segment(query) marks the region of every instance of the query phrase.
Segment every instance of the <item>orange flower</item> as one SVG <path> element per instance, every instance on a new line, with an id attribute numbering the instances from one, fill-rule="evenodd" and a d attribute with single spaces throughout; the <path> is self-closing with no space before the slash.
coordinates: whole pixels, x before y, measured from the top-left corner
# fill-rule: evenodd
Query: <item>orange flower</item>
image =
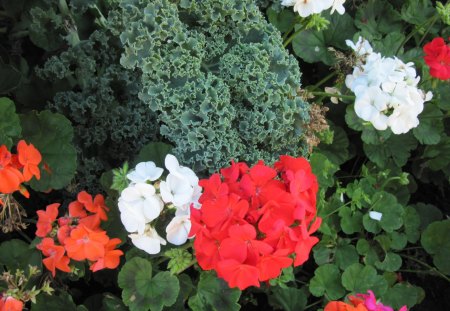
<path id="1" fill-rule="evenodd" d="M 10 296 L 9 296 L 1 298 L 0 301 L 0 311 L 22 311 L 23 309 L 23 302 Z"/>
<path id="2" fill-rule="evenodd" d="M 36 247 L 42 251 L 43 255 L 47 257 L 42 261 L 47 269 L 52 272 L 53 277 L 56 273 L 56 269 L 66 272 L 70 272 L 71 270 L 69 266 L 70 259 L 64 255 L 65 251 L 63 246 L 55 245 L 53 239 L 49 238 L 44 238 Z"/>
<path id="3" fill-rule="evenodd" d="M 55 221 L 58 214 L 58 208 L 61 204 L 55 203 L 47 206 L 45 211 L 41 210 L 37 211 L 38 216 L 37 227 L 36 236 L 41 237 L 46 237 L 48 233 L 52 231 L 53 222 Z"/>
<path id="4" fill-rule="evenodd" d="M 325 311 L 368 311 L 364 304 L 360 304 L 355 307 L 349 304 L 343 303 L 345 302 L 336 301 L 332 301 L 328 303 L 324 310 Z"/>
<path id="5" fill-rule="evenodd" d="M 20 171 L 11 165 L 11 161 L 12 157 L 10 152 L 9 152 L 4 144 L 0 148 L 0 193 L 5 193 L 5 194 L 14 192 L 20 189 L 20 185 L 23 180 L 23 177 Z"/>
<path id="6" fill-rule="evenodd" d="M 105 204 L 104 198 L 101 194 L 97 194 L 93 200 L 92 196 L 85 191 L 83 191 L 78 194 L 77 199 L 80 203 L 84 204 L 85 208 L 90 212 L 98 215 L 99 219 L 105 221 L 108 219 L 106 213 L 109 209 L 108 208 Z"/>
<path id="7" fill-rule="evenodd" d="M 104 257 L 100 258 L 94 263 L 90 266 L 90 270 L 94 272 L 106 268 L 110 269 L 114 269 L 118 266 L 120 262 L 120 258 L 123 254 L 124 253 L 120 250 L 115 249 L 117 245 L 121 243 L 121 239 L 115 238 L 109 241 L 105 246 L 105 253 Z"/>
<path id="8" fill-rule="evenodd" d="M 105 256 L 105 245 L 110 241 L 105 231 L 94 231 L 81 224 L 78 227 L 72 230 L 69 237 L 64 240 L 65 248 L 69 257 L 75 260 L 80 261 L 87 259 L 93 261 L 95 261 Z"/>
<path id="9" fill-rule="evenodd" d="M 25 181 L 29 181 L 34 175 L 38 179 L 40 179 L 40 171 L 38 166 L 42 159 L 40 152 L 35 148 L 33 144 L 26 145 L 26 141 L 22 140 L 17 144 L 18 157 L 19 161 L 23 166 L 23 176 Z"/>

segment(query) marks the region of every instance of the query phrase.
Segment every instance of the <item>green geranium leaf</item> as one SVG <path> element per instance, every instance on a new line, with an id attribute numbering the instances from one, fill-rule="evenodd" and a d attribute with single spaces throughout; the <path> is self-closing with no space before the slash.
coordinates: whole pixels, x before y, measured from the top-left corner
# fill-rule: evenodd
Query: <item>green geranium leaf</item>
<path id="1" fill-rule="evenodd" d="M 16 113 L 14 102 L 7 98 L 3 97 L 0 100 L 0 146 L 5 144 L 7 148 L 10 149 L 15 139 L 20 136 L 22 130 L 19 117 Z"/>
<path id="2" fill-rule="evenodd" d="M 433 222 L 437 221 L 442 220 L 443 216 L 443 215 L 440 209 L 435 206 L 431 204 L 417 203 L 417 204 L 410 206 L 415 209 L 419 216 L 420 220 L 420 231 L 422 232 L 427 226 Z"/>
<path id="3" fill-rule="evenodd" d="M 22 136 L 28 143 L 32 143 L 40 152 L 42 156 L 42 160 L 40 165 L 41 177 L 39 181 L 34 178 L 30 181 L 31 187 L 37 191 L 45 191 L 51 189 L 60 189 L 68 185 L 74 176 L 76 168 L 76 150 L 72 144 L 73 134 L 73 129 L 70 122 L 67 118 L 60 114 L 46 111 L 40 112 L 31 112 L 25 115 L 20 115 L 23 131 Z"/>
<path id="4" fill-rule="evenodd" d="M 48 311 L 53 310 L 76 311 L 81 311 L 88 310 L 83 306 L 77 307 L 72 298 L 67 292 L 61 292 L 57 295 L 55 294 L 51 295 L 45 294 L 41 294 L 37 296 L 36 304 L 31 304 L 31 311 Z"/>
<path id="5" fill-rule="evenodd" d="M 414 286 L 406 282 L 395 284 L 392 288 L 391 288 L 380 298 L 383 302 L 383 304 L 388 305 L 392 307 L 396 310 L 400 309 L 401 307 L 405 305 L 409 308 L 411 308 L 415 305 L 420 303 L 423 299 L 425 295 L 424 291 L 422 288 Z"/>
<path id="6" fill-rule="evenodd" d="M 345 294 L 345 290 L 342 286 L 340 280 L 341 277 L 339 269 L 336 265 L 332 264 L 325 264 L 317 268 L 314 273 L 314 277 L 310 280 L 310 284 L 309 289 L 313 296 L 320 297 L 326 294 L 328 298 L 332 300 L 336 300 L 342 298 Z"/>
<path id="7" fill-rule="evenodd" d="M 12 66 L 8 64 L 4 64 L 0 62 L 0 94 L 5 94 L 10 92 L 14 90 L 20 83 L 22 79 L 22 73 Z"/>
<path id="8" fill-rule="evenodd" d="M 359 239 L 357 242 L 356 249 L 359 254 L 363 256 L 363 260 L 366 265 L 374 265 L 379 259 L 376 249 L 370 244 L 370 242 L 364 239 Z"/>
<path id="9" fill-rule="evenodd" d="M 426 147 L 424 153 L 423 158 L 430 158 L 425 164 L 431 169 L 435 171 L 440 170 L 444 168 L 450 164 L 450 136 L 443 136 L 439 142 L 435 145 L 430 145 Z"/>
<path id="10" fill-rule="evenodd" d="M 317 176 L 320 187 L 326 188 L 334 185 L 334 174 L 338 171 L 339 167 L 327 159 L 326 156 L 319 153 L 313 153 L 310 158 L 310 163 L 314 174 Z"/>
<path id="11" fill-rule="evenodd" d="M 342 245 L 338 245 L 336 249 L 335 257 L 336 263 L 342 271 L 343 270 L 344 270 L 349 266 L 355 263 L 359 262 L 359 256 L 354 245 L 344 244 Z"/>
<path id="12" fill-rule="evenodd" d="M 413 136 L 411 132 L 406 134 L 398 135 L 391 135 L 384 143 L 380 145 L 368 144 L 363 144 L 364 151 L 367 157 L 379 167 L 387 167 L 389 162 L 392 161 L 398 166 L 401 167 L 405 165 L 407 161 L 410 156 L 411 150 L 415 149 L 417 145 L 417 140 Z"/>
<path id="13" fill-rule="evenodd" d="M 416 210 L 412 207 L 408 206 L 405 210 L 404 219 L 404 228 L 406 236 L 408 241 L 412 243 L 416 243 L 420 237 L 420 233 L 419 228 L 420 230 L 421 219 L 419 215 Z"/>
<path id="14" fill-rule="evenodd" d="M 274 306 L 281 308 L 287 311 L 302 311 L 305 307 L 307 303 L 307 297 L 303 290 L 292 287 L 280 288 L 282 287 L 273 287 L 272 293 L 269 297 L 269 303 Z"/>
<path id="15" fill-rule="evenodd" d="M 325 144 L 321 143 L 317 148 L 318 152 L 322 154 L 333 163 L 338 166 L 349 160 L 350 156 L 349 149 L 348 151 L 349 145 L 349 141 L 347 136 L 344 130 L 340 127 L 331 125 L 331 128 L 333 132 L 333 141 L 329 144 Z"/>
<path id="16" fill-rule="evenodd" d="M 373 204 L 372 209 L 373 211 L 380 212 L 382 216 L 380 221 L 371 219 L 369 217 L 367 213 L 363 218 L 363 223 L 366 229 L 370 232 L 376 233 L 376 229 L 374 232 L 374 225 L 380 226 L 384 231 L 388 232 L 392 232 L 400 228 L 403 224 L 403 216 L 405 211 L 401 204 L 398 203 L 395 196 L 386 192 L 383 191 L 375 193 L 372 199 Z"/>
<path id="17" fill-rule="evenodd" d="M 443 114 L 441 110 L 435 105 L 431 103 L 426 104 L 423 112 L 419 116 L 420 121 L 419 126 L 413 129 L 414 136 L 418 139 L 421 144 L 431 145 L 439 143 L 441 138 L 441 134 L 444 130 L 443 120 L 442 118 Z"/>
<path id="18" fill-rule="evenodd" d="M 30 248 L 30 245 L 23 241 L 18 239 L 11 239 L 0 244 L 0 265 L 4 265 L 9 269 L 7 270 L 13 272 L 17 269 L 28 270 L 29 265 L 37 267 L 42 273 L 42 259 L 41 252 L 35 249 L 34 247 Z"/>
<path id="19" fill-rule="evenodd" d="M 408 241 L 407 234 L 396 232 L 398 231 L 394 231 L 394 232 L 388 234 L 390 238 L 391 242 L 391 246 L 390 244 L 391 249 L 397 250 L 401 250 L 407 245 Z M 405 226 L 405 232 L 406 230 L 406 219 L 404 224 Z M 414 226 L 411 226 L 410 229 Z M 407 207 L 407 209 L 406 211 L 409 209 Z M 404 213 L 406 214 L 408 212 Z M 411 243 L 416 243 L 414 242 L 413 242 Z"/>
<path id="20" fill-rule="evenodd" d="M 433 262 L 437 268 L 446 274 L 450 274 L 450 239 L 448 238 L 450 235 L 450 220 L 449 219 L 445 220 L 432 223 L 426 228 L 422 235 L 421 239 L 421 243 L 424 248 L 427 252 L 433 256 Z"/>
<path id="21" fill-rule="evenodd" d="M 401 18 L 405 21 L 411 24 L 417 25 L 421 25 L 427 21 L 431 17 L 436 13 L 430 0 L 407 0 L 402 7 L 401 12 Z"/>
<path id="22" fill-rule="evenodd" d="M 385 57 L 391 57 L 396 56 L 396 52 L 398 49 L 401 53 L 403 51 L 402 47 L 401 43 L 402 44 L 405 38 L 405 35 L 401 33 L 397 32 L 392 32 L 388 34 L 381 40 L 379 41 L 374 41 L 374 50 L 380 53 Z"/>
<path id="23" fill-rule="evenodd" d="M 387 281 L 385 280 L 383 276 L 377 274 L 376 269 L 371 266 L 366 266 L 356 263 L 346 268 L 342 275 L 342 285 L 348 290 L 352 292 L 359 293 L 365 293 L 368 289 L 373 290 L 376 296 L 383 295 L 386 291 L 388 287 Z"/>
<path id="24" fill-rule="evenodd" d="M 339 212 L 339 216 L 341 217 L 340 225 L 341 224 L 342 231 L 347 234 L 352 234 L 356 232 L 360 232 L 362 228 L 363 228 L 362 223 L 363 214 L 359 211 L 353 212 L 350 207 L 346 206 L 344 208 L 343 206 Z"/>
<path id="25" fill-rule="evenodd" d="M 269 7 L 267 11 L 267 15 L 270 23 L 274 25 L 280 32 L 285 32 L 289 30 L 295 21 L 296 17 L 296 15 L 290 8 L 286 8 L 278 12 L 270 7 Z"/>
<path id="26" fill-rule="evenodd" d="M 381 38 L 382 34 L 388 34 L 395 31 L 402 33 L 403 27 L 400 15 L 387 0 L 370 0 L 364 4 L 359 6 L 355 18 L 355 26 L 362 30 L 364 37 L 366 33 L 375 38 Z"/>
<path id="27" fill-rule="evenodd" d="M 383 261 L 381 262 L 376 262 L 375 265 L 378 269 L 390 272 L 394 272 L 401 268 L 401 264 L 402 266 L 402 261 L 401 257 L 397 254 L 391 252 L 387 252 Z"/>
<path id="28" fill-rule="evenodd" d="M 308 30 L 300 32 L 291 43 L 295 54 L 307 62 L 311 63 L 320 61 L 328 65 L 333 65 L 335 58 L 332 52 L 327 49 L 332 46 L 342 49 L 346 49 L 348 48 L 345 43 L 345 40 L 352 36 L 356 31 L 353 25 L 353 19 L 346 13 L 343 15 L 334 14 L 330 16 L 328 13 L 323 14 L 330 22 L 326 30 L 320 31 Z"/>
<path id="29" fill-rule="evenodd" d="M 170 145 L 160 142 L 153 142 L 144 146 L 140 151 L 136 158 L 134 159 L 132 167 L 141 162 L 153 161 L 157 167 L 161 167 L 161 168 L 165 167 L 164 162 L 166 155 L 170 153 L 173 147 Z"/>
<path id="30" fill-rule="evenodd" d="M 121 299 L 109 293 L 105 293 L 103 298 L 101 311 L 126 311 L 128 310 Z"/>
<path id="31" fill-rule="evenodd" d="M 240 305 L 237 303 L 241 294 L 240 290 L 236 288 L 229 288 L 226 282 L 219 278 L 217 276 L 214 272 L 202 272 L 200 275 L 200 280 L 197 286 L 197 291 L 196 295 L 191 297 L 188 302 L 190 308 L 194 311 L 212 310 L 213 311 L 232 311 L 240 309 Z"/>
<path id="32" fill-rule="evenodd" d="M 174 305 L 173 305 L 168 309 L 175 310 L 180 310 L 180 311 L 184 310 L 188 310 L 185 306 L 189 298 L 192 294 L 195 289 L 193 284 L 192 283 L 191 277 L 186 274 L 179 274 L 178 277 L 180 284 L 180 292 L 178 296 L 177 300 Z"/>
<path id="33" fill-rule="evenodd" d="M 180 288 L 178 279 L 167 271 L 158 273 L 152 278 L 152 266 L 150 261 L 139 257 L 135 257 L 126 263 L 122 268 L 118 276 L 118 285 L 123 289 L 122 294 L 122 298 L 125 304 L 129 307 L 131 311 L 142 311 L 147 310 L 154 311 L 158 311 L 162 310 L 164 306 L 168 307 L 174 304 L 177 298 Z"/>

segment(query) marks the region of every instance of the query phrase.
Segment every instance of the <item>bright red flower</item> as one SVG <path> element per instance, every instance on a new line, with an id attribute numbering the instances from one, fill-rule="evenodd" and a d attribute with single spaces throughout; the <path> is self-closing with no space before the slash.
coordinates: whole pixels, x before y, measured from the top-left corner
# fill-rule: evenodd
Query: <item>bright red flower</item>
<path id="1" fill-rule="evenodd" d="M 36 246 L 38 249 L 42 251 L 43 255 L 47 257 L 42 261 L 47 269 L 52 272 L 52 274 L 54 277 L 56 273 L 56 269 L 66 272 L 70 272 L 71 270 L 69 266 L 70 259 L 65 255 L 65 250 L 63 246 L 55 245 L 53 238 L 44 238 L 41 243 Z"/>
<path id="2" fill-rule="evenodd" d="M 221 174 L 215 174 L 199 183 L 204 191 L 199 200 L 202 206 L 199 210 L 192 207 L 190 218 L 192 225 L 189 237 L 196 236 L 193 245 L 198 263 L 205 270 L 215 269 L 218 275 L 228 282 L 229 286 L 244 289 L 250 286 L 259 286 L 261 281 L 265 281 L 278 277 L 283 269 L 293 264 L 298 265 L 308 260 L 312 246 L 319 242 L 317 238 L 311 236 L 321 224 L 316 212 L 316 196 L 318 188 L 317 179 L 312 173 L 310 165 L 306 160 L 283 156 L 277 164 L 278 171 L 266 165 L 261 161 L 249 169 L 245 163 L 234 163 L 229 167 L 220 170 Z M 290 257 L 296 254 L 295 261 Z"/>
<path id="3" fill-rule="evenodd" d="M 6 296 L 8 297 L 2 297 L 0 300 L 0 311 L 22 311 L 24 306 L 24 303 L 21 301 L 10 296 Z"/>
<path id="4" fill-rule="evenodd" d="M 450 45 L 445 43 L 444 39 L 441 37 L 437 37 L 430 42 L 425 45 L 423 49 L 425 54 L 424 59 L 426 63 L 430 68 L 430 75 L 434 77 L 439 79 L 444 80 L 450 79 Z"/>
<path id="5" fill-rule="evenodd" d="M 24 181 L 29 181 L 34 175 L 38 179 L 40 179 L 40 171 L 38 166 L 42 159 L 40 152 L 35 148 L 33 144 L 30 143 L 28 146 L 24 140 L 20 140 L 17 146 L 18 155 L 18 159 L 20 163 L 23 167 L 23 173 Z"/>
<path id="6" fill-rule="evenodd" d="M 121 243 L 121 239 L 115 238 L 109 241 L 105 246 L 105 252 L 104 256 L 100 258 L 90 266 L 90 270 L 94 272 L 106 268 L 111 269 L 116 269 L 120 262 L 120 258 L 123 254 L 124 253 L 120 250 L 115 249 L 117 245 Z"/>
<path id="7" fill-rule="evenodd" d="M 95 261 L 105 256 L 105 245 L 110 241 L 105 231 L 94 231 L 80 224 L 78 227 L 74 229 L 70 232 L 70 236 L 64 240 L 65 248 L 69 257 L 75 260 L 80 261 L 87 259 L 93 261 Z"/>
<path id="8" fill-rule="evenodd" d="M 242 264 L 235 260 L 231 259 L 232 260 L 223 260 L 218 263 L 217 271 L 219 276 L 220 277 L 227 281 L 230 287 L 238 287 L 241 291 L 250 286 L 260 287 L 259 278 L 259 274 L 258 270 L 255 266 L 244 264 Z"/>
<path id="9" fill-rule="evenodd" d="M 47 234 L 51 232 L 53 227 L 53 223 L 55 222 L 58 215 L 58 208 L 61 204 L 55 203 L 47 206 L 45 211 L 41 210 L 37 211 L 38 216 L 36 236 L 41 237 L 43 237 L 42 238 L 47 236 Z"/>
<path id="10" fill-rule="evenodd" d="M 7 149 L 5 145 L 0 146 L 0 192 L 5 194 L 14 192 L 20 189 L 20 184 L 24 181 L 22 173 L 16 168 L 12 166 L 12 158 L 11 154 Z"/>
<path id="11" fill-rule="evenodd" d="M 368 311 L 365 307 L 365 306 L 361 304 L 357 306 L 356 307 L 346 303 L 338 301 L 332 301 L 328 303 L 324 310 L 325 311 Z"/>

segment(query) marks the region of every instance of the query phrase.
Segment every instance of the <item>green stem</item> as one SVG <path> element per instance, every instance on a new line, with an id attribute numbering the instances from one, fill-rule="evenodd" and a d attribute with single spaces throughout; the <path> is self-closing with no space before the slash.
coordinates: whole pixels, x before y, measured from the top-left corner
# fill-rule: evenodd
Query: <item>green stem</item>
<path id="1" fill-rule="evenodd" d="M 437 20 L 438 19 L 438 15 L 436 15 L 426 21 L 422 24 L 414 28 L 405 38 L 401 43 L 398 48 L 395 54 L 397 56 L 403 46 L 419 31 L 419 29 L 429 23 L 431 23 L 425 32 L 425 33 L 420 42 L 421 42 L 422 40 L 428 33 L 431 29 L 431 28 Z M 419 42 L 419 47 L 420 45 L 420 43 Z"/>
<path id="2" fill-rule="evenodd" d="M 344 99 L 354 100 L 356 97 L 353 95 L 346 95 L 338 94 L 323 92 L 315 91 L 317 92 L 310 92 L 311 94 L 316 95 L 331 97 L 336 97 Z"/>
<path id="3" fill-rule="evenodd" d="M 327 215 L 323 217 L 323 219 L 327 218 L 332 215 L 340 211 L 340 209 L 346 206 L 347 206 L 353 202 L 351 201 L 348 202 L 340 206 L 333 211 L 328 214 Z"/>
<path id="4" fill-rule="evenodd" d="M 17 231 L 19 234 L 20 235 L 26 240 L 27 240 L 28 243 L 31 243 L 32 241 L 32 239 L 31 239 L 24 233 L 20 230 L 17 230 Z"/>
<path id="5" fill-rule="evenodd" d="M 63 15 L 70 16 L 70 13 L 66 0 L 59 0 L 58 6 L 60 11 Z"/>
<path id="6" fill-rule="evenodd" d="M 197 261 L 196 259 L 193 259 L 186 267 L 181 270 L 177 272 L 176 271 L 176 275 L 178 275 L 185 271 L 186 270 L 191 267 L 198 262 Z"/>
<path id="7" fill-rule="evenodd" d="M 448 277 L 444 274 L 434 267 L 418 259 L 407 255 L 401 254 L 399 255 L 404 258 L 415 262 L 429 269 L 431 273 L 440 277 L 444 279 L 448 282 L 450 282 L 450 278 Z"/>
<path id="8" fill-rule="evenodd" d="M 383 190 L 387 185 L 388 184 L 392 181 L 396 180 L 400 180 L 403 178 L 396 176 L 395 177 L 391 177 L 389 178 L 385 181 L 384 182 L 381 186 L 380 189 Z"/>
<path id="9" fill-rule="evenodd" d="M 418 46 L 421 46 L 422 43 L 425 38 L 426 37 L 433 26 L 437 21 L 439 16 L 437 15 L 433 17 L 432 21 L 428 27 L 420 40 L 418 44 Z"/>
<path id="10" fill-rule="evenodd" d="M 325 77 L 314 85 L 312 87 L 310 90 L 311 91 L 313 91 L 318 88 L 329 80 L 337 75 L 337 74 L 336 70 Z"/>
<path id="11" fill-rule="evenodd" d="M 299 29 L 296 30 L 288 39 L 284 41 L 283 46 L 285 49 L 297 35 L 304 30 L 305 30 L 305 26 L 300 26 Z"/>
<path id="12" fill-rule="evenodd" d="M 319 300 L 306 306 L 305 307 L 303 310 L 306 310 L 315 306 L 321 303 L 322 303 L 322 299 L 320 300 Z"/>

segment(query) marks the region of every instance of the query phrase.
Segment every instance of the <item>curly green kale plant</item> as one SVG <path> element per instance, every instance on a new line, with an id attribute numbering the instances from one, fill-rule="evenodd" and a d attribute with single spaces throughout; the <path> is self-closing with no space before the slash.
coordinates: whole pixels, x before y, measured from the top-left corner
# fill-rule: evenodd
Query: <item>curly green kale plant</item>
<path id="1" fill-rule="evenodd" d="M 297 61 L 283 48 L 279 32 L 266 21 L 253 0 L 184 0 L 180 1 L 160 0 L 149 1 L 137 0 L 125 0 L 120 3 L 122 11 L 108 16 L 116 26 L 116 32 L 121 31 L 120 38 L 125 47 L 120 63 L 125 67 L 141 73 L 142 88 L 138 96 L 154 111 L 158 113 L 161 134 L 175 145 L 174 152 L 183 164 L 193 168 L 197 171 L 205 169 L 213 171 L 227 163 L 232 159 L 251 162 L 261 159 L 271 162 L 280 154 L 298 155 L 306 151 L 302 136 L 302 126 L 308 119 L 308 105 L 297 96 L 297 90 L 300 85 L 300 74 Z"/>
<path id="2" fill-rule="evenodd" d="M 58 55 L 49 58 L 42 68 L 37 69 L 38 75 L 45 80 L 62 85 L 61 89 L 66 89 L 55 94 L 52 102 L 48 104 L 49 108 L 65 115 L 72 121 L 75 133 L 75 139 L 79 155 L 78 178 L 82 183 L 82 188 L 93 189 L 98 189 L 98 177 L 106 170 L 118 165 L 138 152 L 143 145 L 155 138 L 158 128 L 154 114 L 139 99 L 137 94 L 141 87 L 136 74 L 120 66 L 119 61 L 121 51 L 119 42 L 105 30 L 97 30 L 91 34 L 88 40 L 84 40 Z"/>

